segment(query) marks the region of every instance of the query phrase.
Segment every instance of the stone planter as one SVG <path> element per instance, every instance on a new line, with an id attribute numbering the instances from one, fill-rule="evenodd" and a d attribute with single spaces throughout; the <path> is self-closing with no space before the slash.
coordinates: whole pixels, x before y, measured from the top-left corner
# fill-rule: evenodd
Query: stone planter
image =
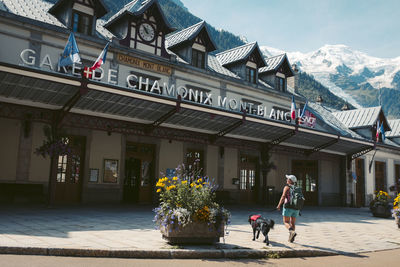
<path id="1" fill-rule="evenodd" d="M 160 226 L 160 230 L 163 238 L 167 240 L 171 244 L 211 244 L 219 241 L 220 237 L 224 237 L 224 225 L 223 223 L 217 227 L 214 225 L 209 225 L 206 223 L 195 222 L 183 227 L 176 227 L 168 225 L 169 226 Z"/>
<path id="2" fill-rule="evenodd" d="M 376 217 L 387 218 L 391 217 L 392 213 L 391 212 L 391 207 L 388 205 L 383 205 L 375 204 L 375 205 L 371 207 L 372 214 Z"/>

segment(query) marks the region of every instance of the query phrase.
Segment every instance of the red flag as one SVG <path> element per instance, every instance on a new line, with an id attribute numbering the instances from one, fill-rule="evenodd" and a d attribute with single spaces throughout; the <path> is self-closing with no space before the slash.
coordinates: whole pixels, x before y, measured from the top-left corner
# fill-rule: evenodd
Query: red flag
<path id="1" fill-rule="evenodd" d="M 90 69 L 91 71 L 95 70 L 105 63 L 108 49 L 109 45 L 110 42 L 108 42 L 97 59 L 93 65 Z"/>
<path id="2" fill-rule="evenodd" d="M 379 141 L 380 125 L 380 123 L 378 120 L 377 122 L 377 126 L 376 137 L 376 141 Z"/>

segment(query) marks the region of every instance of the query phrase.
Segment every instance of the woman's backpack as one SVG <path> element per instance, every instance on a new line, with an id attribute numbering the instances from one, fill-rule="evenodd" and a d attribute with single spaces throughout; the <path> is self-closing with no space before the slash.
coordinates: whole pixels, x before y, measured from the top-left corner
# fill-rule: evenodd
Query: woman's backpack
<path id="1" fill-rule="evenodd" d="M 290 198 L 287 203 L 283 204 L 286 205 L 283 207 L 297 210 L 301 210 L 303 208 L 305 199 L 303 194 L 302 191 L 301 187 L 297 187 L 293 185 L 291 185 L 289 186 Z"/>

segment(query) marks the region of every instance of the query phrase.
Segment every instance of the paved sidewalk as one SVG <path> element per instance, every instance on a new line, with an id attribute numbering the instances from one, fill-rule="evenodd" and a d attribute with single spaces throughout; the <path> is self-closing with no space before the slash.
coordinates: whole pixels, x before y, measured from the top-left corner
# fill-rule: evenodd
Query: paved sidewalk
<path id="1" fill-rule="evenodd" d="M 227 207 L 232 213 L 231 223 L 228 227 L 225 239 L 214 245 L 204 246 L 171 246 L 162 239 L 159 231 L 154 229 L 152 206 L 111 206 L 101 207 L 63 207 L 52 209 L 36 207 L 0 207 L 0 253 L 51 255 L 158 258 L 229 258 L 279 256 L 285 257 L 348 254 L 400 248 L 400 232 L 397 228 L 393 219 L 373 218 L 368 209 L 338 208 L 306 208 L 298 219 L 296 231 L 298 235 L 294 243 L 288 243 L 288 233 L 278 212 L 264 207 L 244 206 Z M 269 238 L 271 243 L 268 247 L 262 241 L 262 233 L 258 240 L 252 241 L 252 230 L 248 222 L 248 215 L 260 213 L 265 217 L 275 219 L 275 229 L 270 231 Z"/>

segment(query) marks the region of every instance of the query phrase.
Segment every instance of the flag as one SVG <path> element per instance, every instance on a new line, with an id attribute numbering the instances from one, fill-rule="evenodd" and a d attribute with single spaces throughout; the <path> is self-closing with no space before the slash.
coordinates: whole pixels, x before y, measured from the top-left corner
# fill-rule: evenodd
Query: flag
<path id="1" fill-rule="evenodd" d="M 295 103 L 294 96 L 292 96 L 291 111 L 291 119 L 294 120 L 295 120 L 296 116 L 296 107 Z"/>
<path id="2" fill-rule="evenodd" d="M 95 70 L 105 63 L 108 49 L 110 42 L 108 42 L 97 59 L 93 65 L 94 66 L 90 67 L 90 70 Z"/>
<path id="3" fill-rule="evenodd" d="M 307 105 L 308 101 L 307 100 L 303 108 L 302 112 L 300 116 L 300 118 L 304 118 L 303 117 L 305 114 L 306 108 L 307 110 Z"/>
<path id="4" fill-rule="evenodd" d="M 380 132 L 382 135 L 382 140 L 385 141 L 385 134 L 383 124 L 383 122 L 380 127 Z"/>
<path id="5" fill-rule="evenodd" d="M 62 67 L 72 65 L 75 63 L 79 63 L 81 60 L 79 54 L 79 50 L 73 33 L 71 32 L 70 37 L 69 35 L 68 41 L 65 47 L 62 55 L 59 61 L 59 66 Z"/>
<path id="6" fill-rule="evenodd" d="M 381 122 L 377 121 L 376 136 L 376 141 L 380 140 L 379 139 L 380 127 L 380 123 Z"/>

